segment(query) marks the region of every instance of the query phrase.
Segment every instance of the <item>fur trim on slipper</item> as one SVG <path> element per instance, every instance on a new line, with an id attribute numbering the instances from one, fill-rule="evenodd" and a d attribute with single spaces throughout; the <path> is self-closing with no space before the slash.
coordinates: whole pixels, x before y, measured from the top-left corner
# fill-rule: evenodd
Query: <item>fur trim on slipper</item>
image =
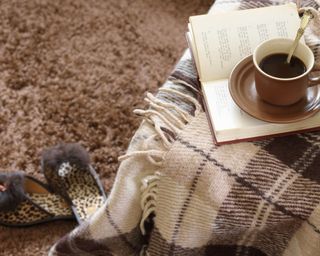
<path id="1" fill-rule="evenodd" d="M 42 154 L 41 166 L 45 177 L 46 178 L 52 192 L 56 193 L 60 195 L 70 204 L 72 204 L 72 201 L 69 196 L 66 192 L 66 188 L 65 183 L 61 182 L 61 178 L 62 174 L 59 172 L 61 165 L 67 163 L 79 170 L 88 171 L 90 160 L 89 155 L 85 149 L 81 145 L 77 143 L 62 143 L 52 147 L 44 150 Z"/>
<path id="2" fill-rule="evenodd" d="M 89 156 L 85 149 L 78 144 L 72 143 L 74 144 L 61 144 L 43 151 L 41 165 L 42 163 L 42 170 L 52 190 L 63 197 L 71 207 L 79 223 L 87 219 L 99 208 L 103 205 L 106 200 L 106 196 L 102 185 L 97 174 L 91 165 L 90 166 Z"/>
<path id="3" fill-rule="evenodd" d="M 62 143 L 52 147 L 44 150 L 42 154 L 42 169 L 45 170 L 58 171 L 62 163 L 68 163 L 73 166 L 74 166 L 78 169 L 82 169 L 86 170 L 90 162 L 89 154 L 87 152 L 80 144 L 76 143 Z"/>
<path id="4" fill-rule="evenodd" d="M 15 172 L 13 173 L 8 172 L 4 173 L 0 173 L 0 184 L 2 188 L 0 192 L 0 211 L 5 212 L 11 211 L 15 210 L 20 203 L 25 199 L 24 184 L 24 175 L 20 172 Z"/>

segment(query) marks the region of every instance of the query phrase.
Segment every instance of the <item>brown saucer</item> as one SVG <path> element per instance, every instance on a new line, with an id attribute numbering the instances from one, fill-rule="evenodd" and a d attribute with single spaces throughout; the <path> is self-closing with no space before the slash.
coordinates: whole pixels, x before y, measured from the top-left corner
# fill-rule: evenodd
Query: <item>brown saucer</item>
<path id="1" fill-rule="evenodd" d="M 320 108 L 320 91 L 318 86 L 314 86 L 307 89 L 306 96 L 298 102 L 289 106 L 277 106 L 267 103 L 259 98 L 255 89 L 254 72 L 254 67 L 252 59 L 252 56 L 248 56 L 239 62 L 233 70 L 229 78 L 229 90 L 232 97 L 236 104 L 244 111 L 255 118 L 265 121 L 276 123 L 285 123 L 296 122 L 307 118 L 318 112 Z"/>

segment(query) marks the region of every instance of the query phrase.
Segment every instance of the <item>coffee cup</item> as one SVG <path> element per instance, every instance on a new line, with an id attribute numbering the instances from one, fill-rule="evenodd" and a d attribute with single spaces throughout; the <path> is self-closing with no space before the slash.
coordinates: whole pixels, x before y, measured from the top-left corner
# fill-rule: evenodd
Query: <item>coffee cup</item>
<path id="1" fill-rule="evenodd" d="M 286 62 L 286 58 L 293 43 L 293 39 L 281 38 L 275 38 L 263 42 L 256 47 L 253 53 L 253 60 L 255 71 L 255 85 L 258 96 L 266 102 L 274 105 L 283 106 L 291 105 L 299 101 L 306 95 L 308 87 L 320 84 L 320 77 L 311 77 L 310 74 L 314 66 L 315 59 L 313 53 L 309 47 L 299 41 L 299 43 L 289 64 Z"/>

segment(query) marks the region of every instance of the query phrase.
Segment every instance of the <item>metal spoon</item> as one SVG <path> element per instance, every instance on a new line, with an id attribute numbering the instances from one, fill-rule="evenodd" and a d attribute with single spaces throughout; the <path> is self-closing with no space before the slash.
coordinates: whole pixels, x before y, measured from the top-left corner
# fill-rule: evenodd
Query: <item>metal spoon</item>
<path id="1" fill-rule="evenodd" d="M 291 59 L 296 48 L 300 39 L 304 33 L 305 29 L 310 21 L 313 17 L 313 15 L 311 11 L 310 10 L 306 10 L 303 15 L 301 19 L 301 21 L 300 26 L 298 30 L 294 41 L 290 49 L 286 62 L 289 63 L 290 63 Z"/>

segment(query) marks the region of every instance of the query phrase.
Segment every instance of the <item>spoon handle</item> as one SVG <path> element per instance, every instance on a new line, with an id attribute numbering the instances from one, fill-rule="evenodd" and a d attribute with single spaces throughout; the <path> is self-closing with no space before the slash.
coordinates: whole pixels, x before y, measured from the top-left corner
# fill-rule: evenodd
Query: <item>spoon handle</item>
<path id="1" fill-rule="evenodd" d="M 294 41 L 292 47 L 291 47 L 286 61 L 288 62 L 286 63 L 290 63 L 291 59 L 296 48 L 300 39 L 304 33 L 305 29 L 310 21 L 313 17 L 313 13 L 312 15 L 311 11 L 308 10 L 306 11 L 305 11 L 301 19 L 301 21 L 300 26 L 298 30 Z"/>

